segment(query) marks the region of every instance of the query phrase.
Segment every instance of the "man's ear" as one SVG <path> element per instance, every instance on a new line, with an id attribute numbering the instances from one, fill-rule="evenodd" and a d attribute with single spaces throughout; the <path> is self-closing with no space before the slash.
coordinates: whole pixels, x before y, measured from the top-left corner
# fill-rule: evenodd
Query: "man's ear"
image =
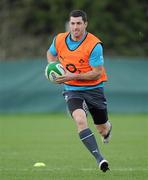
<path id="1" fill-rule="evenodd" d="M 86 20 L 85 25 L 86 28 L 88 26 L 88 22 Z"/>

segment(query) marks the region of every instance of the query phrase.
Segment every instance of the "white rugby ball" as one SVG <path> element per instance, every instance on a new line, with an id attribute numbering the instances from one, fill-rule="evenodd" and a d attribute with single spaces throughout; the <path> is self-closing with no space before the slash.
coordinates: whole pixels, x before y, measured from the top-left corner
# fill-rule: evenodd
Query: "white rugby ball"
<path id="1" fill-rule="evenodd" d="M 65 73 L 64 67 L 62 66 L 63 65 L 57 62 L 53 62 L 48 64 L 47 65 L 45 69 L 45 75 L 47 79 L 54 83 L 55 83 L 55 79 L 60 76 L 64 75 Z"/>

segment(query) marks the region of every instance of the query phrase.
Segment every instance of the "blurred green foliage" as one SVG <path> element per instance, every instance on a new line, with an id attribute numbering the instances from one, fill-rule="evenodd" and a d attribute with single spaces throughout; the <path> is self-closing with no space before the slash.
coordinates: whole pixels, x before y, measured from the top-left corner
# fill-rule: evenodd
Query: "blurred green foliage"
<path id="1" fill-rule="evenodd" d="M 45 56 L 46 51 L 52 39 L 57 33 L 65 31 L 65 24 L 68 20 L 68 17 L 71 10 L 76 9 L 83 9 L 88 15 L 88 31 L 91 32 L 101 38 L 104 43 L 105 47 L 105 51 L 106 55 L 119 56 L 148 56 L 148 40 L 147 36 L 148 28 L 148 5 L 147 0 L 123 0 L 125 1 L 117 0 L 105 0 L 101 1 L 95 0 L 29 0 L 2 0 L 0 3 L 0 19 L 2 19 L 0 29 L 1 52 L 0 58 L 25 57 L 41 57 Z"/>

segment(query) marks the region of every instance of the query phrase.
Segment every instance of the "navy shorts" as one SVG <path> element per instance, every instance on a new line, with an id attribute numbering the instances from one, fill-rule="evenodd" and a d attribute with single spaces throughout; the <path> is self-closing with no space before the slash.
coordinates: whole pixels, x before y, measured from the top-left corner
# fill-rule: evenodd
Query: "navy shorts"
<path id="1" fill-rule="evenodd" d="M 64 91 L 63 96 L 64 94 L 65 101 L 67 102 L 68 108 L 71 114 L 72 114 L 74 110 L 79 109 L 83 109 L 86 113 L 86 115 L 89 111 L 91 115 L 95 124 L 102 124 L 106 123 L 108 119 L 107 110 L 107 104 L 106 99 L 104 94 L 104 90 L 103 87 L 101 87 L 94 89 L 90 90 L 80 91 Z"/>

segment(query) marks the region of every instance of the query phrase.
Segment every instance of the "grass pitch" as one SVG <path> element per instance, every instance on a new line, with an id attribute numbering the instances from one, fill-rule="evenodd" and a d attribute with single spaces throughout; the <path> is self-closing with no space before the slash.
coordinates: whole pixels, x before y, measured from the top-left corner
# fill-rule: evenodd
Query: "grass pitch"
<path id="1" fill-rule="evenodd" d="M 96 135 L 101 151 L 109 162 L 111 170 L 106 173 L 101 172 L 98 168 L 94 159 L 80 141 L 78 137 L 75 125 L 71 118 L 64 114 L 14 114 L 4 115 L 0 114 L 0 180 L 94 180 L 98 179 L 103 180 L 146 180 L 148 177 L 148 114 L 132 114 L 128 115 L 122 114 L 111 114 L 110 116 L 113 126 L 112 139 L 109 144 L 103 144 L 100 137 L 97 133 L 90 118 L 89 119 L 89 125 Z M 32 166 L 37 162 L 42 162 L 47 165 L 44 167 L 36 167 Z"/>

